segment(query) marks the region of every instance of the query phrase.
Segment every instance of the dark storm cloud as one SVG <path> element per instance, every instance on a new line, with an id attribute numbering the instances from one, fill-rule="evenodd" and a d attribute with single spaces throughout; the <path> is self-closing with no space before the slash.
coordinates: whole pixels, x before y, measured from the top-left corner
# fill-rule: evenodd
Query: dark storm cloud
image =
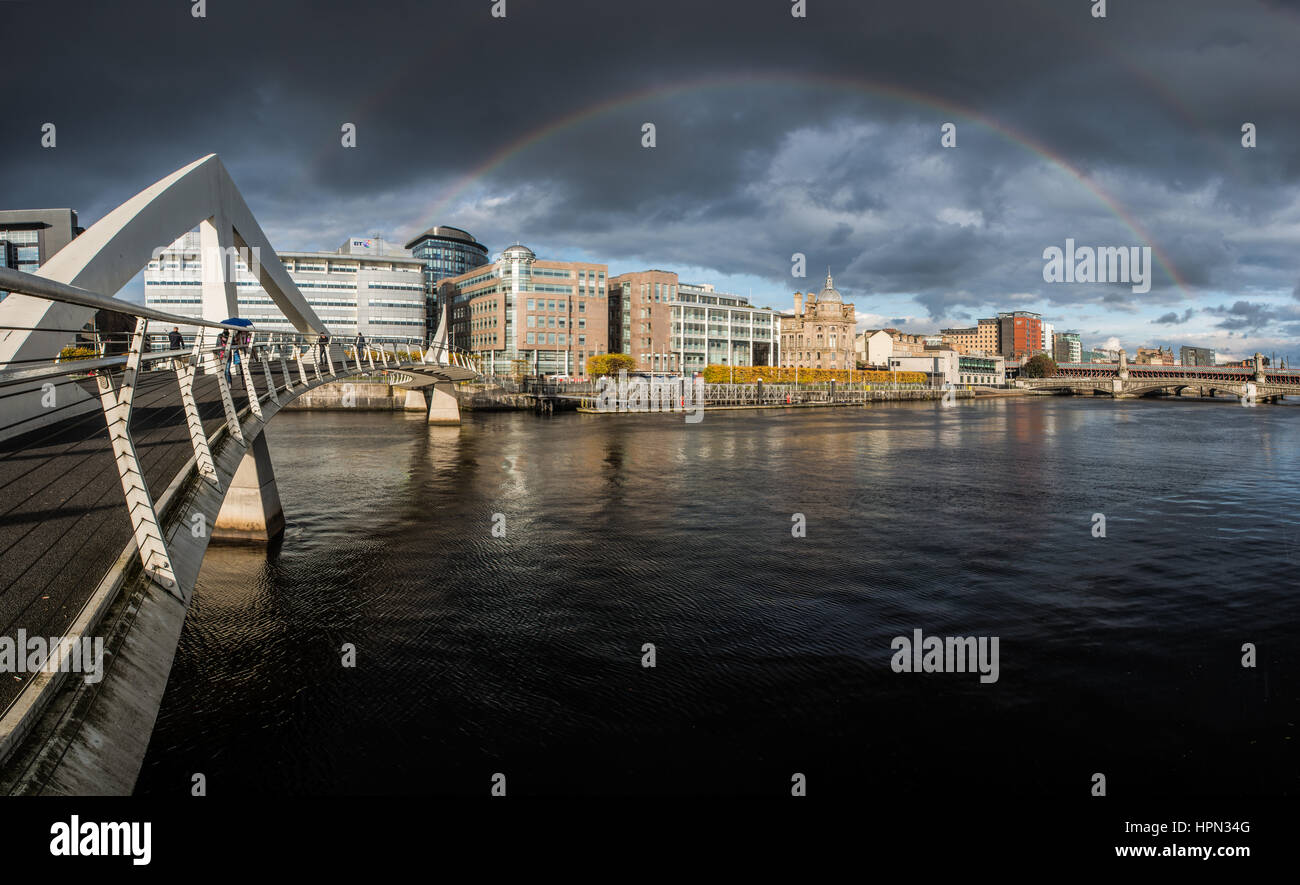
<path id="1" fill-rule="evenodd" d="M 1204 313 L 1224 318 L 1217 324 L 1219 328 L 1234 331 L 1254 331 L 1264 327 L 1270 323 L 1281 320 L 1290 321 L 1300 320 L 1300 309 L 1289 305 L 1274 306 L 1264 303 L 1242 301 L 1236 302 L 1229 306 L 1206 307 Z"/>
<path id="2" fill-rule="evenodd" d="M 1197 326 L 1207 296 L 1222 304 L 1239 294 L 1300 299 L 1294 234 L 1300 219 L 1300 121 L 1294 113 L 1294 84 L 1300 80 L 1300 16 L 1293 5 L 1176 0 L 1112 4 L 1107 20 L 1091 19 L 1088 3 L 810 3 L 808 19 L 792 20 L 785 0 L 761 3 L 508 1 L 508 18 L 495 21 L 488 0 L 370 3 L 209 0 L 207 19 L 193 19 L 188 2 L 56 3 L 0 4 L 4 32 L 24 36 L 7 47 L 7 69 L 33 74 L 8 95 L 0 151 L 0 205 L 77 207 L 88 223 L 167 172 L 209 152 L 219 152 L 273 241 L 287 248 L 333 248 L 347 233 L 379 231 L 401 239 L 436 221 L 464 226 L 495 248 L 519 237 L 545 254 L 587 255 L 617 266 L 691 266 L 767 280 L 776 294 L 807 285 L 789 276 L 791 253 L 805 252 L 815 281 L 830 263 L 840 288 L 864 311 L 890 298 L 919 304 L 934 319 L 970 317 L 1001 306 L 1036 304 L 1065 318 L 1093 304 L 1118 321 Z M 1138 296 L 1122 286 L 1047 285 L 1042 278 L 1042 250 L 1065 240 L 1111 245 L 1145 244 L 1110 206 L 1039 150 L 1077 168 L 1160 246 L 1187 289 L 1157 267 L 1151 292 Z M 1277 309 L 1265 306 L 1256 317 L 1220 313 L 1218 328 L 1281 334 Z M 902 101 L 807 78 L 864 79 L 933 99 Z M 346 121 L 358 125 L 358 148 L 341 149 L 338 128 Z M 938 125 L 957 123 L 958 148 L 939 149 Z M 40 124 L 58 124 L 58 149 L 39 148 Z M 1241 124 L 1258 126 L 1258 148 L 1241 147 Z M 658 146 L 641 148 L 640 126 L 656 123 Z M 996 132 L 945 103 L 997 124 Z M 684 82 L 703 86 L 654 94 Z"/>

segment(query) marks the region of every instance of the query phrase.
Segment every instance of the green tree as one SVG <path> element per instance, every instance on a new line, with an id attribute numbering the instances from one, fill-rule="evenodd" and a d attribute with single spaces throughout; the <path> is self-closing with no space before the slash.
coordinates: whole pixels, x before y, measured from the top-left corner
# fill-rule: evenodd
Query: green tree
<path id="1" fill-rule="evenodd" d="M 1045 378 L 1054 376 L 1057 372 L 1057 364 L 1053 358 L 1045 353 L 1038 353 L 1025 362 L 1022 368 L 1022 375 L 1031 378 Z"/>

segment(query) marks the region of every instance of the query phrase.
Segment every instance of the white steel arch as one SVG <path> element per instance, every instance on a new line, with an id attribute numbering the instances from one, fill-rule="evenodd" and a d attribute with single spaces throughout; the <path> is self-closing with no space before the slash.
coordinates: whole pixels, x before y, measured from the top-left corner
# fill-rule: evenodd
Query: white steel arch
<path id="1" fill-rule="evenodd" d="M 154 256 L 157 250 L 199 226 L 203 262 L 202 317 L 214 321 L 239 315 L 234 262 L 219 258 L 234 255 L 237 248 L 258 259 L 247 264 L 278 308 L 298 331 L 309 336 L 329 332 L 291 279 L 217 154 L 209 154 L 170 174 L 123 203 L 50 258 L 34 275 L 107 296 L 115 296 Z M 50 359 L 70 337 L 65 330 L 83 327 L 95 313 L 91 308 L 15 293 L 0 301 L 0 365 L 23 366 Z M 39 386 L 25 394 L 11 398 L 4 411 L 36 416 L 23 427 L 26 431 L 52 421 L 57 416 L 41 417 Z"/>
<path id="2" fill-rule="evenodd" d="M 235 281 L 224 261 L 208 268 L 208 258 L 237 248 L 259 250 L 255 271 L 263 288 L 299 332 L 313 335 L 328 331 L 288 275 L 217 154 L 210 154 L 172 173 L 123 203 L 53 256 L 35 275 L 105 295 L 114 295 L 150 261 L 155 251 L 199 225 L 204 256 L 203 318 L 217 320 L 238 315 Z M 0 303 L 0 327 L 75 328 L 88 322 L 92 310 L 14 293 Z M 67 337 L 53 332 L 0 333 L 0 364 L 47 356 Z"/>

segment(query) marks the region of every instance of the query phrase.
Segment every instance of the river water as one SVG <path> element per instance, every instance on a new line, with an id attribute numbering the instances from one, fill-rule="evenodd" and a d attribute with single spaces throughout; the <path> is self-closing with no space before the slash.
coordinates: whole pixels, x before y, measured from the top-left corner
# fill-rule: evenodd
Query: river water
<path id="1" fill-rule="evenodd" d="M 467 414 L 461 428 L 433 428 L 403 413 L 285 412 L 267 430 L 289 528 L 274 549 L 210 548 L 137 790 L 146 795 L 188 795 L 192 773 L 204 773 L 210 794 L 487 794 L 494 773 L 505 773 L 510 794 L 789 794 L 793 773 L 806 775 L 809 794 L 863 798 L 928 790 L 975 795 L 1087 796 L 1094 772 L 1105 773 L 1111 796 L 1293 795 L 1299 790 L 1300 654 L 1300 407 L 1217 403 L 1038 398 L 834 409 L 710 412 L 696 425 L 677 415 Z M 982 682 L 977 672 L 894 672 L 892 640 L 922 635 L 998 637 L 998 681 Z M 1243 643 L 1254 643 L 1258 665 L 1242 667 Z M 342 646 L 355 646 L 355 667 L 342 666 Z"/>

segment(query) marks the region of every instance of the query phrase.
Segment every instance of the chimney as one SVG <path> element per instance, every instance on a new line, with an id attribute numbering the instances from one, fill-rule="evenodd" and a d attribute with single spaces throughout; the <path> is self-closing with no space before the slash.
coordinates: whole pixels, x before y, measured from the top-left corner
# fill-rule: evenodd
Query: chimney
<path id="1" fill-rule="evenodd" d="M 796 316 L 801 316 L 803 312 L 803 303 L 802 294 L 797 291 L 794 295 L 794 312 Z"/>

